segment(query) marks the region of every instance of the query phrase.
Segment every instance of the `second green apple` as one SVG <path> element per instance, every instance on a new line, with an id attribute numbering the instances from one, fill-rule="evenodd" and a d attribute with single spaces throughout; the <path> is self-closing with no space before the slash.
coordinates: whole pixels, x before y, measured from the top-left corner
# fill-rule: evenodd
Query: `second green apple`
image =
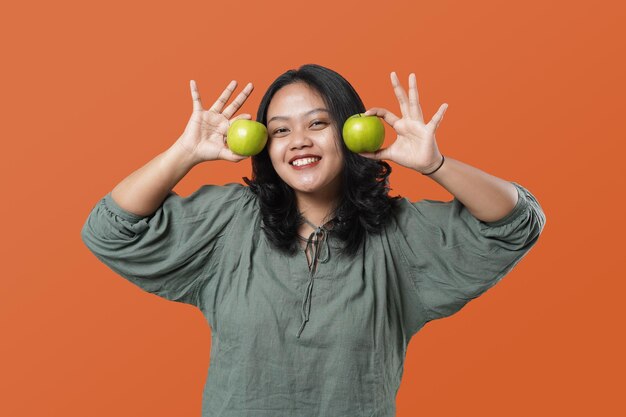
<path id="1" fill-rule="evenodd" d="M 342 132 L 344 141 L 346 145 L 351 151 L 356 153 L 367 152 L 375 152 L 382 146 L 384 139 L 385 131 L 384 126 L 377 116 L 363 116 L 359 113 L 349 117 L 344 124 Z"/>
<path id="2" fill-rule="evenodd" d="M 266 127 L 261 123 L 255 121 L 243 119 L 238 119 L 229 126 L 227 133 L 227 143 L 230 150 L 235 153 L 244 156 L 251 156 L 260 153 L 266 145 L 268 134 Z"/>

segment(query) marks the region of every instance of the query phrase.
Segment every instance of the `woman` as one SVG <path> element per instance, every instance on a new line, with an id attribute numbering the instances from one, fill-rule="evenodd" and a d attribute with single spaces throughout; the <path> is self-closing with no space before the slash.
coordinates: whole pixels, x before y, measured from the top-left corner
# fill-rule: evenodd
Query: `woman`
<path id="1" fill-rule="evenodd" d="M 535 244 L 545 224 L 545 216 L 535 197 L 518 183 L 502 180 L 440 153 L 434 135 L 447 107 L 443 104 L 427 124 L 419 106 L 415 75 L 410 75 L 408 96 L 393 72 L 392 83 L 402 114 L 401 118 L 382 108 L 371 108 L 364 114 L 381 116 L 398 134 L 391 146 L 369 155 L 348 152 L 340 135 L 347 116 L 366 110 L 356 92 L 340 74 L 318 65 L 306 65 L 281 75 L 263 96 L 256 119 L 268 127 L 269 136 L 266 148 L 253 158 L 253 179 L 244 178 L 246 184 L 204 185 L 188 197 L 180 197 L 171 190 L 190 169 L 201 162 L 222 159 L 236 162 L 246 159 L 231 152 L 224 140 L 230 122 L 249 115 L 233 116 L 253 90 L 249 83 L 230 105 L 224 107 L 237 85 L 233 80 L 210 109 L 204 110 L 195 82 L 190 82 L 194 111 L 182 136 L 166 151 L 121 182 L 94 207 L 81 232 L 84 243 L 104 264 L 142 289 L 170 300 L 198 306 L 212 329 L 211 364 L 203 395 L 202 416 L 393 416 L 409 339 L 429 321 L 452 315 L 495 284 L 515 266 Z M 382 160 L 390 160 L 428 176 L 456 197 L 450 202 L 427 200 L 412 202 L 404 198 L 388 196 L 389 165 Z"/>

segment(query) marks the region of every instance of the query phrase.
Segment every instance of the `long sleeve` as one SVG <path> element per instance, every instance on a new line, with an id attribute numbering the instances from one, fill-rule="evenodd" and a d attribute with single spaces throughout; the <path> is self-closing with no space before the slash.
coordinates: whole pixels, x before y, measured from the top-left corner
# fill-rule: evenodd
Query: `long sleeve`
<path id="1" fill-rule="evenodd" d="M 471 300 L 479 296 L 500 281 L 528 252 L 536 243 L 546 223 L 546 217 L 539 203 L 529 191 L 513 181 L 519 196 L 516 206 L 506 217 L 494 222 L 483 222 L 474 217 L 458 199 L 446 202 L 431 200 L 410 201 L 405 198 L 401 200 L 396 216 L 404 262 L 408 267 L 420 300 L 425 308 L 427 321 L 449 316 L 457 312 Z"/>
<path id="2" fill-rule="evenodd" d="M 102 198 L 91 211 L 81 231 L 81 238 L 90 251 L 113 271 L 142 289 L 166 299 L 198 306 L 198 295 L 200 286 L 212 278 L 206 275 L 221 254 L 221 238 L 228 233 L 228 227 L 237 209 L 244 186 L 237 183 L 230 183 L 223 186 L 213 185 L 203 185 L 186 199 L 171 191 L 156 212 L 149 216 L 142 217 L 126 211 L 116 204 L 109 193 Z"/>

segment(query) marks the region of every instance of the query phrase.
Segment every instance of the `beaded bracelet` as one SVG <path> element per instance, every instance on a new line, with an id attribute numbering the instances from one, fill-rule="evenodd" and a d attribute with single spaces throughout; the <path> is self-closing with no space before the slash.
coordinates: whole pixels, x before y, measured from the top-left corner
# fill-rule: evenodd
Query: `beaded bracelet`
<path id="1" fill-rule="evenodd" d="M 440 169 L 443 164 L 445 160 L 445 158 L 443 154 L 442 155 L 442 160 L 439 166 L 433 171 L 429 173 L 422 173 L 422 175 L 430 175 Z"/>

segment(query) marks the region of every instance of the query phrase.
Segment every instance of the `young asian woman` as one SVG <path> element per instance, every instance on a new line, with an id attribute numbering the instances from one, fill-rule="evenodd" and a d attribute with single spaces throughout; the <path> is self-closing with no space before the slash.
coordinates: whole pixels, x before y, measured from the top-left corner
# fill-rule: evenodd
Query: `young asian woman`
<path id="1" fill-rule="evenodd" d="M 411 337 L 428 322 L 450 316 L 501 280 L 535 246 L 547 220 L 536 198 L 520 183 L 503 180 L 440 152 L 435 134 L 447 108 L 444 103 L 427 124 L 420 108 L 415 74 L 410 74 L 408 95 L 393 72 L 390 78 L 401 112 L 401 117 L 381 107 L 366 109 L 350 82 L 331 69 L 311 64 L 284 73 L 270 85 L 260 102 L 256 120 L 268 127 L 268 143 L 261 153 L 252 157 L 252 178 L 243 178 L 246 184 L 204 185 L 186 198 L 171 189 L 197 164 L 219 159 L 237 162 L 246 158 L 227 149 L 226 134 L 229 124 L 250 114 L 233 117 L 253 90 L 251 83 L 225 108 L 237 84 L 232 81 L 209 109 L 204 108 L 195 81 L 190 84 L 194 111 L 182 135 L 172 146 L 118 184 L 95 205 L 80 233 L 85 244 L 108 267 L 145 291 L 173 301 L 194 305 L 202 311 L 212 331 L 211 362 L 203 394 L 202 416 L 395 416 L 395 397 L 401 381 L 406 350 Z M 344 120 L 356 113 L 379 116 L 398 135 L 391 145 L 374 153 L 355 154 L 347 149 L 341 135 Z M 450 201 L 422 200 L 414 202 L 389 194 L 390 165 L 390 160 L 438 183 L 455 197 Z"/>

